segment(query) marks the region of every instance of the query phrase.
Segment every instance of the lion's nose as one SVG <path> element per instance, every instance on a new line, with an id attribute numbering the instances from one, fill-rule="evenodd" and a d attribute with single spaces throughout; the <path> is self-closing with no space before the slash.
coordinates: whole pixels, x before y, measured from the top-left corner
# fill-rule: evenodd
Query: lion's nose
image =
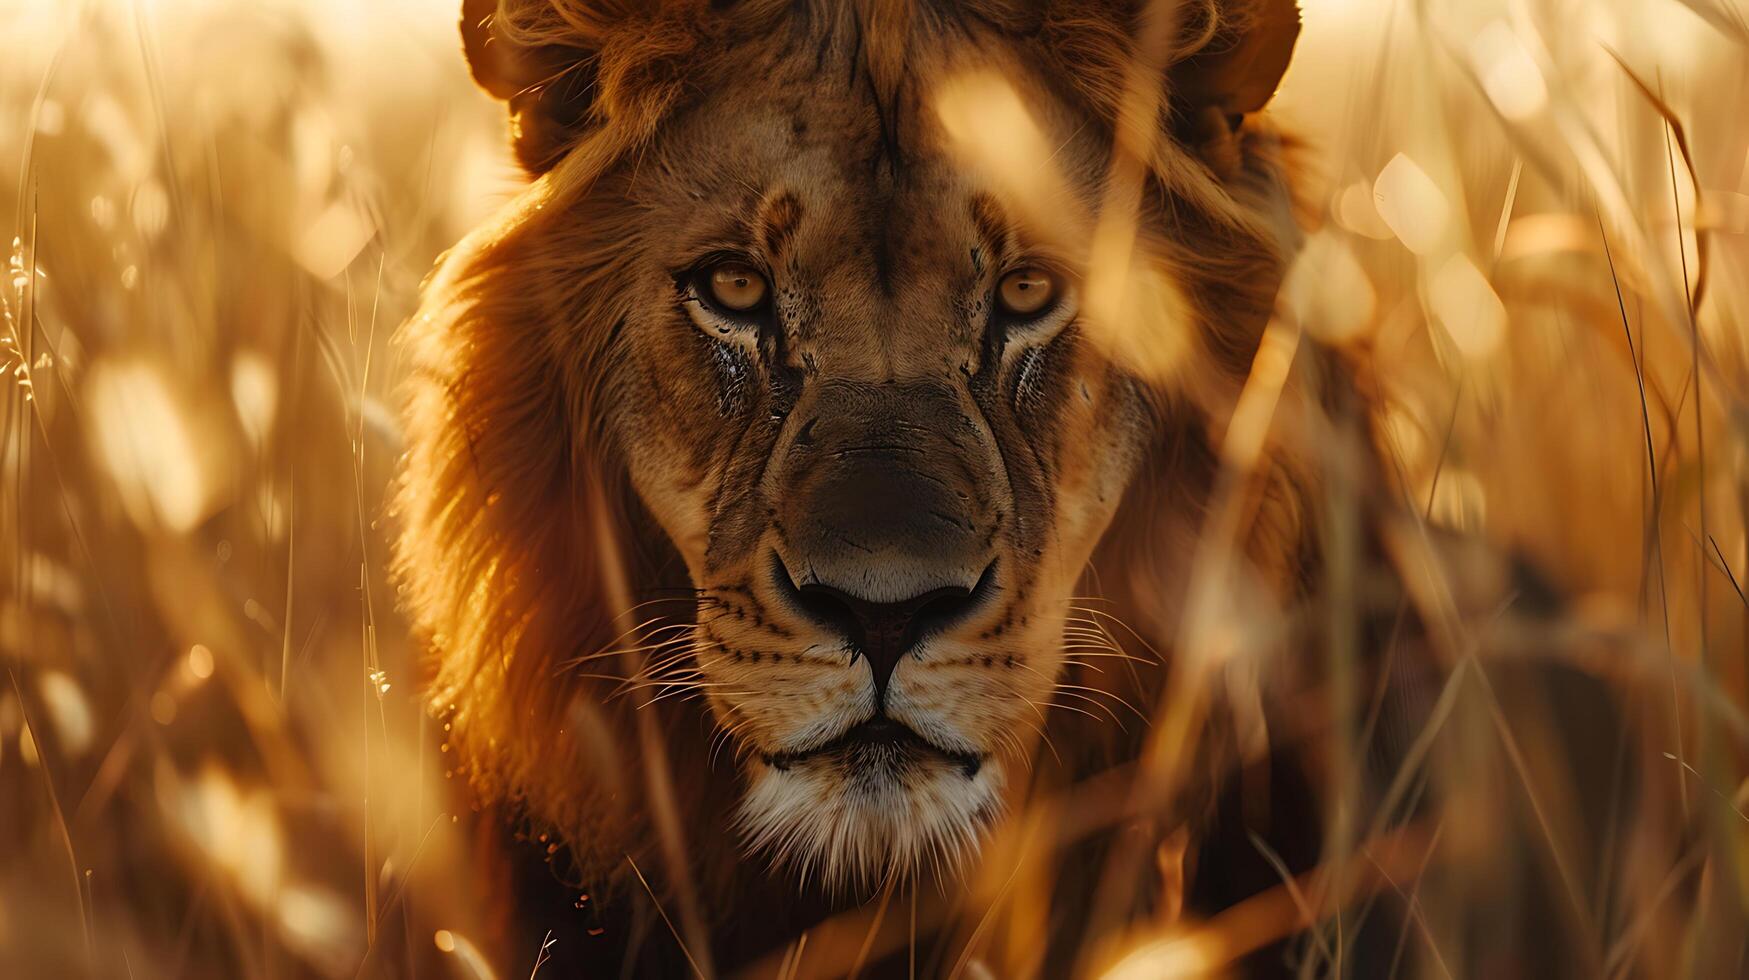
<path id="1" fill-rule="evenodd" d="M 976 583 L 969 587 L 951 586 L 938 587 L 896 602 L 874 602 L 830 584 L 815 582 L 797 586 L 779 558 L 773 554 L 773 573 L 780 591 L 787 594 L 798 609 L 817 624 L 843 637 L 855 652 L 869 663 L 875 684 L 877 704 L 883 702 L 888 683 L 899 661 L 929 634 L 946 629 L 978 607 L 993 589 L 994 561 L 984 571 Z"/>

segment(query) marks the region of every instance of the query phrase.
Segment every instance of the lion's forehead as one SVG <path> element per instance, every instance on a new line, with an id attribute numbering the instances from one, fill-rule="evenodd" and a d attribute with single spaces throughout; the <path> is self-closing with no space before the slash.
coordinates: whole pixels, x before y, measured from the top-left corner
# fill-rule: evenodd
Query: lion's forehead
<path id="1" fill-rule="evenodd" d="M 956 370 L 976 350 L 980 317 L 992 277 L 1019 246 L 999 196 L 984 175 L 966 168 L 948 145 L 932 106 L 933 73 L 884 99 L 869 86 L 811 71 L 791 71 L 729 79 L 676 112 L 656 137 L 630 186 L 655 233 L 648 245 L 661 263 L 676 269 L 716 249 L 755 252 L 770 262 L 777 299 L 798 351 L 847 363 L 814 365 L 857 375 L 866 362 L 882 361 L 876 372 L 904 375 Z M 1071 182 L 1096 187 L 1100 170 L 1091 134 L 1041 91 L 1038 114 L 1060 149 L 1054 164 L 1085 175 Z"/>

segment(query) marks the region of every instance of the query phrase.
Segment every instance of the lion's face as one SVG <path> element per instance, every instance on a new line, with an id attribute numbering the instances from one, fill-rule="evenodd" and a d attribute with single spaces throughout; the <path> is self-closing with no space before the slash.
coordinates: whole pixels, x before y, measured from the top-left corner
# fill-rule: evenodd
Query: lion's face
<path id="1" fill-rule="evenodd" d="M 1298 23 L 1292 0 L 1236 0 L 1194 5 L 1178 31 L 1145 24 L 1132 3 L 639 2 L 468 0 L 462 28 L 477 79 L 512 105 L 519 158 L 539 179 L 527 195 L 450 259 L 408 332 L 415 365 L 398 559 L 409 606 L 438 653 L 430 697 L 447 710 L 476 788 L 519 801 L 573 839 L 635 837 L 639 815 L 611 810 L 629 791 L 604 710 L 629 687 L 603 687 L 602 657 L 647 654 L 628 684 L 651 704 L 700 698 L 743 770 L 732 822 L 747 848 L 830 883 L 867 883 L 953 858 L 1001 808 L 1043 729 L 1065 665 L 1065 629 L 1091 556 L 1123 502 L 1143 497 L 1193 512 L 1212 424 L 1186 389 L 1234 389 L 1257 343 L 1281 265 L 1283 194 L 1273 163 L 1254 159 L 1232 121 L 1263 104 L 1285 64 Z M 654 586 L 617 567 L 627 554 L 667 553 L 678 552 L 696 601 L 684 646 L 623 642 Z M 1136 316 L 1177 346 L 1175 376 L 1150 375 L 1115 337 Z M 1137 34 L 1151 32 L 1184 62 L 1161 93 L 1137 65 Z M 610 515 L 629 494 L 654 520 L 663 541 L 620 540 Z M 1120 109 L 1143 121 L 1143 143 L 1114 163 Z M 951 101 L 969 79 L 997 79 L 1006 102 Z M 1141 460 L 1187 459 L 1194 476 L 1152 470 L 1136 489 Z M 1128 165 L 1131 197 L 1110 193 Z M 1107 226 L 1102 209 L 1135 219 Z"/>
<path id="2" fill-rule="evenodd" d="M 680 550 L 700 597 L 692 663 L 718 722 L 744 750 L 747 786 L 739 822 L 751 840 L 831 878 L 870 875 L 956 851 L 990 814 L 1052 697 L 1072 589 L 1120 497 L 1148 425 L 1138 389 L 1079 334 L 1077 260 L 1031 237 L 994 191 L 956 162 L 913 92 L 894 123 L 865 91 L 816 84 L 801 52 L 767 77 L 742 76 L 686 111 L 661 132 L 626 183 L 639 251 L 631 292 L 615 429 L 640 497 Z M 1099 152 L 1068 130 L 1054 135 L 1070 165 Z M 1038 85 L 1038 118 L 1072 118 Z"/>

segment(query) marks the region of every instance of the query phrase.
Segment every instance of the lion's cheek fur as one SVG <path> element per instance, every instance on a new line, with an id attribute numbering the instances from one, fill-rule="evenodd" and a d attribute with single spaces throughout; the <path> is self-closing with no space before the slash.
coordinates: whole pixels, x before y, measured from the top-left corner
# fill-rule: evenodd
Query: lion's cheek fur
<path id="1" fill-rule="evenodd" d="M 657 443 L 627 452 L 627 469 L 630 480 L 639 498 L 686 564 L 690 580 L 696 583 L 702 571 L 701 565 L 710 535 L 710 502 L 714 489 L 706 473 L 697 473 L 685 464 L 684 452 L 674 447 Z"/>
<path id="2" fill-rule="evenodd" d="M 1061 616 L 1045 613 L 1043 628 L 1029 630 L 1030 638 L 1020 633 L 1001 643 L 944 642 L 931 645 L 927 657 L 908 664 L 895 677 L 888 696 L 888 711 L 936 744 L 967 752 L 1026 755 L 1042 722 L 1043 706 L 1048 704 L 1061 666 L 1061 644 L 1053 638 L 1061 631 Z"/>
<path id="3" fill-rule="evenodd" d="M 698 658 L 711 689 L 718 723 L 739 732 L 742 743 L 771 752 L 827 741 L 872 710 L 872 694 L 865 669 L 845 654 L 837 665 L 797 665 L 793 659 L 786 668 L 783 655 L 767 648 L 756 665 L 751 662 L 754 650 L 703 639 Z"/>
<path id="4" fill-rule="evenodd" d="M 722 440 L 706 438 L 721 423 L 706 372 L 673 370 L 674 359 L 690 353 L 680 337 L 664 336 L 677 330 L 673 324 L 634 324 L 626 346 L 633 354 L 621 372 L 616 391 L 619 409 L 609 422 L 632 489 L 683 559 L 695 583 L 708 545 L 712 505 L 722 473 Z"/>

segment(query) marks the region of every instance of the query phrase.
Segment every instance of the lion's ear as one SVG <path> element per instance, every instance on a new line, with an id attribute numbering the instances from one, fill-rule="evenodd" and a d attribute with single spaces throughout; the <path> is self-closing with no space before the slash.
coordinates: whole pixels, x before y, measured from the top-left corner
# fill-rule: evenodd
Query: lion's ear
<path id="1" fill-rule="evenodd" d="M 1219 18 L 1213 36 L 1198 51 L 1172 68 L 1172 97 L 1179 107 L 1191 115 L 1211 108 L 1228 117 L 1240 116 L 1261 110 L 1273 96 L 1289 64 L 1302 25 L 1297 0 L 1227 0 L 1219 5 Z"/>
<path id="2" fill-rule="evenodd" d="M 1195 53 L 1172 66 L 1170 88 L 1176 134 L 1218 174 L 1228 178 L 1239 170 L 1243 153 L 1237 135 L 1244 116 L 1262 109 L 1271 100 L 1290 61 L 1301 27 L 1297 0 L 1225 0 L 1214 7 L 1218 18 L 1211 37 Z"/>
<path id="3" fill-rule="evenodd" d="M 541 21 L 551 14 L 551 4 L 518 0 L 463 0 L 460 27 L 464 52 L 474 79 L 486 92 L 507 103 L 510 115 L 513 149 L 521 165 L 534 176 L 553 166 L 591 121 L 598 60 L 585 35 L 567 23 L 563 31 Z"/>

